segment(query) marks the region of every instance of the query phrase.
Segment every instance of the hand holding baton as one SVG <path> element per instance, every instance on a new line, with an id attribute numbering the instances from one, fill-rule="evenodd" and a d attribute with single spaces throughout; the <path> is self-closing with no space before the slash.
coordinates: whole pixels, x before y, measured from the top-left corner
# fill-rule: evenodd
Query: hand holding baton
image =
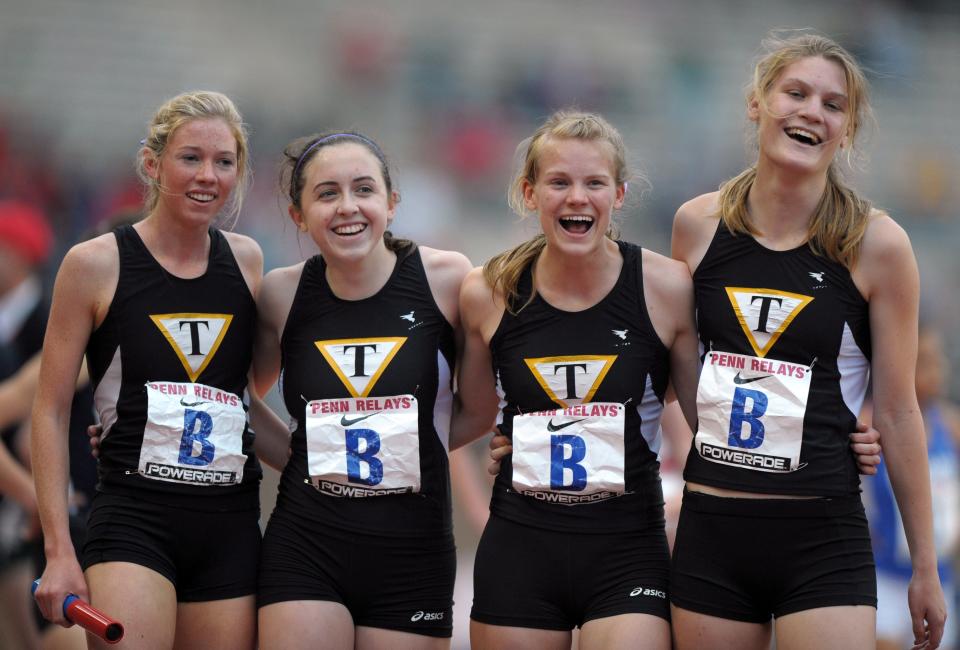
<path id="1" fill-rule="evenodd" d="M 75 595 L 69 593 L 65 598 L 63 604 L 63 613 L 66 618 L 91 633 L 96 635 L 110 644 L 118 643 L 123 637 L 124 629 L 122 624 L 112 619 Z M 35 593 L 40 583 L 40 579 L 36 579 L 32 584 L 31 592 Z"/>

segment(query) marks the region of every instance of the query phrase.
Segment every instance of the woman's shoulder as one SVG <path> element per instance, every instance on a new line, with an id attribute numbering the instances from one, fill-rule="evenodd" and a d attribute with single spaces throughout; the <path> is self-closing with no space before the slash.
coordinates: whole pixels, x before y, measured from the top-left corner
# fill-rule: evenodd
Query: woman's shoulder
<path id="1" fill-rule="evenodd" d="M 76 244 L 70 248 L 64 257 L 61 266 L 61 272 L 82 272 L 88 280 L 101 279 L 105 276 L 115 275 L 119 273 L 119 250 L 116 238 L 112 232 L 110 232 Z"/>
<path id="2" fill-rule="evenodd" d="M 301 262 L 291 266 L 277 268 L 268 272 L 264 277 L 257 295 L 257 313 L 260 321 L 273 327 L 278 333 L 283 331 L 287 316 L 291 309 L 305 262 Z"/>
<path id="3" fill-rule="evenodd" d="M 719 191 L 698 196 L 686 202 L 677 210 L 674 220 L 672 233 L 671 254 L 673 258 L 684 261 L 692 272 L 703 258 L 716 231 L 720 219 L 719 212 Z"/>
<path id="4" fill-rule="evenodd" d="M 424 268 L 428 275 L 456 275 L 459 279 L 457 285 L 472 268 L 472 264 L 466 256 L 460 252 L 444 250 L 423 246 L 418 246 Z"/>
<path id="5" fill-rule="evenodd" d="M 678 208 L 675 218 L 678 219 L 695 221 L 712 220 L 715 224 L 719 217 L 719 191 L 713 191 L 695 197 L 685 202 Z"/>
<path id="6" fill-rule="evenodd" d="M 303 272 L 306 262 L 303 261 L 296 264 L 288 266 L 275 268 L 267 272 L 263 279 L 263 287 L 264 291 L 271 289 L 278 289 L 290 285 L 296 286 Z"/>
<path id="7" fill-rule="evenodd" d="M 912 248 L 909 237 L 905 229 L 896 222 L 887 212 L 877 209 L 873 209 L 868 217 L 865 231 L 860 247 L 859 265 L 869 268 L 873 266 L 882 265 L 904 260 L 904 256 L 913 257 Z"/>
<path id="8" fill-rule="evenodd" d="M 862 295 L 869 301 L 881 293 L 895 295 L 904 291 L 912 292 L 914 286 L 919 284 L 917 264 L 909 237 L 904 229 L 888 214 L 882 210 L 874 209 L 868 217 L 866 228 L 861 242 L 858 258 L 851 274 Z"/>
<path id="9" fill-rule="evenodd" d="M 258 243 L 252 238 L 246 235 L 227 231 L 220 231 L 228 243 L 240 267 L 246 269 L 257 270 L 258 274 L 262 274 L 263 268 L 263 253 Z"/>
<path id="10" fill-rule="evenodd" d="M 460 296 L 461 307 L 464 313 L 481 313 L 503 308 L 504 301 L 501 294 L 491 286 L 485 275 L 483 267 L 474 267 L 466 274 L 461 285 Z"/>
<path id="11" fill-rule="evenodd" d="M 665 297 L 686 295 L 692 293 L 692 281 L 689 269 L 684 262 L 660 254 L 644 248 L 642 254 L 644 287 L 648 290 Z"/>

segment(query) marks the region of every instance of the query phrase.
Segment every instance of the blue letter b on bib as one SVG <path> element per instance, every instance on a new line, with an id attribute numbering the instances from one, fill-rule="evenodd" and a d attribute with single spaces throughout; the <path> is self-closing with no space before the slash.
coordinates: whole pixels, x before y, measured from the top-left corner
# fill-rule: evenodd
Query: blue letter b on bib
<path id="1" fill-rule="evenodd" d="M 199 466 L 207 465 L 213 460 L 215 453 L 215 446 L 209 439 L 212 429 L 212 417 L 205 412 L 189 409 L 185 409 L 184 414 L 184 424 L 178 460 L 180 464 Z M 199 453 L 196 452 L 199 445 Z"/>
<path id="2" fill-rule="evenodd" d="M 578 463 L 586 457 L 586 445 L 583 439 L 579 436 L 567 434 L 551 435 L 551 489 L 560 489 L 574 491 L 581 491 L 587 486 L 587 474 L 585 468 Z M 571 484 L 565 484 L 564 480 L 565 470 L 570 470 L 572 477 Z"/>
<path id="3" fill-rule="evenodd" d="M 760 391 L 736 387 L 732 405 L 728 443 L 729 447 L 738 447 L 748 449 L 754 449 L 760 446 L 764 440 L 764 426 L 760 419 L 767 410 L 768 400 L 767 395 Z M 744 423 L 749 427 L 749 436 L 745 438 L 741 437 Z M 750 410 L 746 411 L 747 399 L 751 402 Z"/>
<path id="4" fill-rule="evenodd" d="M 368 429 L 350 429 L 345 431 L 345 436 L 347 459 L 347 477 L 349 482 L 373 486 L 379 484 L 383 478 L 383 469 L 382 462 L 375 457 L 380 449 L 380 438 L 375 431 Z M 369 473 L 366 479 L 361 476 L 361 469 L 364 463 L 369 467 Z M 360 452 L 361 439 L 365 444 L 364 452 Z"/>

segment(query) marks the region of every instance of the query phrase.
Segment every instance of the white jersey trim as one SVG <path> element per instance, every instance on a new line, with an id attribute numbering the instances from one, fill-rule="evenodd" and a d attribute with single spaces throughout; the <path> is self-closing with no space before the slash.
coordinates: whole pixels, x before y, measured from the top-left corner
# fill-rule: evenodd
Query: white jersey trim
<path id="1" fill-rule="evenodd" d="M 450 428 L 453 406 L 453 394 L 450 388 L 451 378 L 451 368 L 443 354 L 438 350 L 437 354 L 438 382 L 437 392 L 434 403 L 434 428 L 445 450 L 449 453 L 449 440 Z"/>
<path id="2" fill-rule="evenodd" d="M 646 374 L 645 385 L 642 401 L 636 408 L 638 414 L 641 420 L 640 430 L 651 452 L 659 457 L 660 449 L 662 445 L 662 431 L 660 427 L 660 421 L 663 409 L 663 405 L 653 389 L 650 375 Z"/>
<path id="3" fill-rule="evenodd" d="M 863 404 L 870 376 L 870 363 L 856 342 L 848 323 L 844 323 L 844 328 L 839 352 L 837 358 L 837 368 L 840 375 L 840 387 L 843 400 L 853 416 L 858 417 Z"/>
<path id="4" fill-rule="evenodd" d="M 102 429 L 101 440 L 106 439 L 117 419 L 117 408 L 122 382 L 122 367 L 120 346 L 118 346 L 111 361 L 97 386 L 94 395 L 94 404 Z"/>

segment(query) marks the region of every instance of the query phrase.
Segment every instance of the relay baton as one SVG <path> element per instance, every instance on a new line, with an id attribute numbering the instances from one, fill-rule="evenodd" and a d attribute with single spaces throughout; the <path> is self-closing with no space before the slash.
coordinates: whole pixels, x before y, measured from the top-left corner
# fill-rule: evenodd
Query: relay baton
<path id="1" fill-rule="evenodd" d="M 118 643 L 124 636 L 124 629 L 122 624 L 112 619 L 75 595 L 69 593 L 65 598 L 63 604 L 63 613 L 66 618 L 91 633 L 96 635 L 110 644 Z M 36 579 L 32 584 L 31 590 L 34 594 L 40 583 L 40 579 Z"/>

